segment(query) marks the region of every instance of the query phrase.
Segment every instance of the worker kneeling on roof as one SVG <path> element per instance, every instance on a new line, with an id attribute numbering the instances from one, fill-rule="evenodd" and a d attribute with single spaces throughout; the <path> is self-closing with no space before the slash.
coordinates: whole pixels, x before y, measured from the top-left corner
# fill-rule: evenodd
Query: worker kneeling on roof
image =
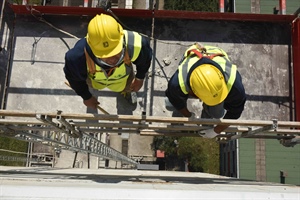
<path id="1" fill-rule="evenodd" d="M 195 114 L 187 109 L 187 98 L 199 98 L 203 103 L 203 108 L 201 118 L 222 118 L 224 115 L 224 119 L 238 119 L 241 115 L 244 109 L 244 105 L 246 101 L 246 96 L 241 76 L 237 70 L 236 65 L 232 64 L 226 52 L 218 47 L 210 46 L 202 46 L 197 43 L 187 49 L 177 71 L 173 75 L 168 83 L 168 87 L 166 91 L 167 100 L 184 116 L 194 118 Z M 227 125 L 218 125 L 213 128 L 201 131 L 203 137 L 210 138 L 214 138 L 228 127 Z"/>
<path id="2" fill-rule="evenodd" d="M 149 44 L 149 40 L 136 32 L 124 30 L 120 24 L 112 17 L 110 15 L 102 14 L 100 15 L 96 15 L 89 23 L 86 37 L 79 40 L 72 49 L 67 52 L 65 56 L 65 65 L 64 70 L 66 78 L 69 82 L 70 86 L 74 89 L 77 94 L 83 98 L 84 104 L 88 107 L 96 109 L 99 103 L 97 99 L 90 93 L 89 86 L 99 90 L 107 88 L 115 92 L 121 92 L 126 97 L 130 96 L 131 92 L 138 92 L 143 85 L 145 76 L 150 66 L 152 57 L 152 50 Z M 136 65 L 136 74 L 134 74 L 132 63 Z"/>

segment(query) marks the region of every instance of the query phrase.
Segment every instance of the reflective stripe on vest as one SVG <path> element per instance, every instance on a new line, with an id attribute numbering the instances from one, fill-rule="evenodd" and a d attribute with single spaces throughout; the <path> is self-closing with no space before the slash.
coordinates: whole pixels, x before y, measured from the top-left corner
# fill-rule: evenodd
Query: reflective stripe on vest
<path id="1" fill-rule="evenodd" d="M 207 57 L 213 54 L 222 54 L 225 56 L 217 56 L 212 59 L 215 62 L 219 64 L 223 71 L 224 76 L 227 85 L 228 91 L 230 91 L 235 80 L 236 76 L 236 72 L 237 68 L 236 65 L 232 64 L 229 59 L 227 53 L 225 52 L 221 49 L 217 47 L 209 46 L 203 46 L 206 50 L 206 52 L 201 52 L 203 55 L 203 57 Z M 178 74 L 179 84 L 183 93 L 188 94 L 191 90 L 189 86 L 187 78 L 189 71 L 198 60 L 199 62 L 199 57 L 197 56 L 192 52 L 188 55 L 189 50 L 194 49 L 195 49 L 200 52 L 202 50 L 198 49 L 195 45 L 193 45 L 186 51 L 184 55 L 187 56 L 182 62 L 178 68 Z"/>
<path id="2" fill-rule="evenodd" d="M 138 33 L 124 30 L 126 45 L 126 49 L 125 53 L 124 62 L 120 66 L 115 68 L 109 77 L 105 70 L 98 65 L 92 60 L 88 54 L 86 54 L 87 64 L 87 68 L 88 72 L 90 72 L 91 66 L 95 66 L 95 73 L 89 73 L 88 74 L 92 84 L 93 88 L 97 89 L 101 89 L 108 88 L 113 91 L 117 92 L 121 92 L 125 88 L 127 80 L 132 69 L 132 62 L 136 60 L 140 53 L 142 46 L 142 37 Z"/>

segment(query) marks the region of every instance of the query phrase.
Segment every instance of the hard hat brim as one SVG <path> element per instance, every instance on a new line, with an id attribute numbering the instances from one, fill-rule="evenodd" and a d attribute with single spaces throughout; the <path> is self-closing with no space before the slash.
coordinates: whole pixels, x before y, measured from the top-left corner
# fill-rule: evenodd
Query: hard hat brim
<path id="1" fill-rule="evenodd" d="M 206 96 L 205 98 L 201 97 L 201 94 L 195 95 L 199 98 L 207 105 L 210 106 L 214 106 L 219 104 L 223 102 L 226 98 L 228 94 L 228 90 L 226 86 L 224 88 L 218 96 L 219 97 L 208 97 Z"/>

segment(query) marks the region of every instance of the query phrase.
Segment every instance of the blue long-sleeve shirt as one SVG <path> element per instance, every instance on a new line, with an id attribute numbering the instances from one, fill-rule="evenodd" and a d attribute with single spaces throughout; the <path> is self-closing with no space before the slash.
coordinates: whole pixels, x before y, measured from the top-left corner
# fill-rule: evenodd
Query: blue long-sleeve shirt
<path id="1" fill-rule="evenodd" d="M 76 93 L 80 96 L 85 100 L 86 100 L 92 97 L 92 95 L 89 90 L 86 81 L 88 77 L 87 67 L 85 54 L 84 49 L 87 44 L 86 38 L 82 38 L 76 43 L 74 47 L 67 52 L 65 56 L 65 64 L 64 69 L 65 76 Z M 136 67 L 136 78 L 144 79 L 147 72 L 150 67 L 152 56 L 152 50 L 150 46 L 148 38 L 142 36 L 142 47 L 140 52 L 137 58 L 133 63 Z"/>
<path id="2" fill-rule="evenodd" d="M 242 79 L 238 71 L 237 70 L 236 78 L 234 83 L 227 97 L 225 98 L 224 103 L 224 108 L 227 112 L 223 118 L 226 119 L 238 119 L 241 115 L 244 109 L 244 105 L 246 101 L 246 96 L 243 84 L 242 83 Z M 178 69 L 173 75 L 168 83 L 168 87 L 165 93 L 169 100 L 172 104 L 177 110 L 180 110 L 187 107 L 187 102 L 188 98 L 196 98 L 190 96 L 183 93 L 180 87 L 178 77 Z M 190 70 L 189 74 L 193 71 L 191 70 Z"/>

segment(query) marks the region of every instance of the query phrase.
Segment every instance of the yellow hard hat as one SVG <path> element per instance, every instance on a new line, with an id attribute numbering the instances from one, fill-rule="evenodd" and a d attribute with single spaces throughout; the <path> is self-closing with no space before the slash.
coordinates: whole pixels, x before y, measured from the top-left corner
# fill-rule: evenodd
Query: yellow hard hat
<path id="1" fill-rule="evenodd" d="M 88 28 L 88 32 L 86 37 L 88 45 L 89 45 L 93 53 L 96 57 L 102 58 L 106 58 L 111 57 L 121 52 L 123 45 L 123 35 L 124 35 L 122 26 L 112 17 L 110 15 L 102 14 L 100 15 L 96 15 L 89 23 Z"/>
<path id="2" fill-rule="evenodd" d="M 202 64 L 192 71 L 190 78 L 190 86 L 194 94 L 199 98 L 206 104 L 210 106 L 213 106 L 218 104 L 224 101 L 228 94 L 228 89 L 225 80 L 224 76 L 220 70 L 216 67 L 214 65 L 208 64 Z"/>

